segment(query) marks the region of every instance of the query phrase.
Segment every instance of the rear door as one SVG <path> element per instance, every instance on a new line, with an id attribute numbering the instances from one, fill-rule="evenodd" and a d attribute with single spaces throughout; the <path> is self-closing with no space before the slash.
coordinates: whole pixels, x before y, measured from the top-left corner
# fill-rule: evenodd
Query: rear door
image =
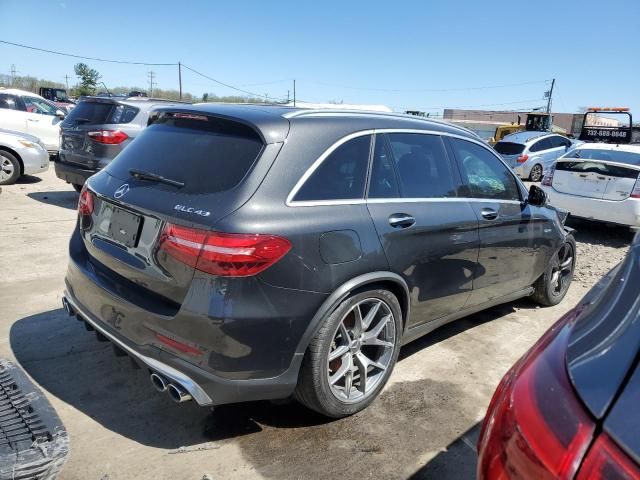
<path id="1" fill-rule="evenodd" d="M 479 234 L 480 246 L 476 273 L 473 284 L 473 292 L 468 305 L 477 305 L 526 288 L 532 284 L 542 271 L 550 254 L 553 229 L 550 221 L 535 207 L 523 204 L 521 191 L 513 174 L 496 156 L 491 150 L 475 142 L 454 138 L 448 140 L 458 162 L 463 183 L 462 196 L 468 198 L 479 222 Z"/>
<path id="2" fill-rule="evenodd" d="M 410 288 L 411 314 L 408 326 L 414 326 L 462 310 L 471 292 L 478 253 L 478 222 L 473 210 L 467 201 L 457 198 L 460 179 L 453 160 L 448 156 L 440 136 L 416 133 L 377 133 L 367 201 L 367 205 L 392 270 L 404 278 Z"/>
<path id="3" fill-rule="evenodd" d="M 60 138 L 59 139 L 61 119 L 56 116 L 57 107 L 38 97 L 24 96 L 21 97 L 27 111 L 26 117 L 27 123 L 27 133 L 40 138 L 46 146 L 48 150 L 53 150 L 58 151 Z"/>
<path id="4" fill-rule="evenodd" d="M 27 133 L 27 113 L 22 102 L 18 96 L 5 93 L 0 93 L 0 128 L 25 133 Z"/>

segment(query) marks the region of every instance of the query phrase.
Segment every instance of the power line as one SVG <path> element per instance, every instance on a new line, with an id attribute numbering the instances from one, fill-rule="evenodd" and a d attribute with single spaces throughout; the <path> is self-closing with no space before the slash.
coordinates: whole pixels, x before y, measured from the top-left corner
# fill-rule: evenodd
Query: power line
<path id="1" fill-rule="evenodd" d="M 11 45 L 32 50 L 64 56 L 81 59 L 112 63 L 136 65 L 157 66 L 176 66 L 178 63 L 158 63 L 138 62 L 117 60 L 83 56 L 51 50 L 11 42 L 0 39 L 0 43 Z"/>
<path id="2" fill-rule="evenodd" d="M 350 86 L 327 83 L 312 81 L 304 83 L 307 83 L 340 88 L 357 90 L 387 92 L 412 93 L 429 92 L 437 93 L 463 91 L 469 91 L 491 89 L 495 89 L 524 86 L 537 84 L 548 83 L 550 80 L 540 80 L 538 81 L 533 81 L 511 84 L 494 85 L 490 86 L 466 87 L 446 89 L 389 89 L 381 88 L 359 87 Z"/>
<path id="3" fill-rule="evenodd" d="M 277 98 L 266 95 L 260 94 L 239 88 L 216 79 L 212 77 L 206 75 L 190 67 L 183 63 L 182 67 L 204 78 L 221 85 L 226 87 L 246 94 L 255 97 L 259 98 L 264 97 L 268 99 L 277 100 L 282 100 Z"/>

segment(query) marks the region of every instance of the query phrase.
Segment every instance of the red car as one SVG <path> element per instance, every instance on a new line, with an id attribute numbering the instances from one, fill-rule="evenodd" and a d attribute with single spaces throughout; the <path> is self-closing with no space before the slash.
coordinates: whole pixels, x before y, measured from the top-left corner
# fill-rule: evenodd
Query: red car
<path id="1" fill-rule="evenodd" d="M 482 427 L 478 444 L 478 479 L 483 480 L 510 479 L 640 479 L 640 235 L 637 235 L 624 262 L 594 287 L 577 306 L 558 321 L 505 375 L 494 394 Z"/>

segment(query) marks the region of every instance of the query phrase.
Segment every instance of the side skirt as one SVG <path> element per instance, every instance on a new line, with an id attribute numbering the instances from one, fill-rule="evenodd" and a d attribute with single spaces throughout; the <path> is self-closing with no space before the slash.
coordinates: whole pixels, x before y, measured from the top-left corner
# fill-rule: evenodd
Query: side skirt
<path id="1" fill-rule="evenodd" d="M 494 306 L 506 303 L 531 295 L 534 290 L 532 286 L 528 288 L 500 297 L 491 300 L 451 314 L 410 328 L 406 330 L 403 336 L 401 345 L 405 345 L 421 337 L 446 324 L 451 322 Z"/>

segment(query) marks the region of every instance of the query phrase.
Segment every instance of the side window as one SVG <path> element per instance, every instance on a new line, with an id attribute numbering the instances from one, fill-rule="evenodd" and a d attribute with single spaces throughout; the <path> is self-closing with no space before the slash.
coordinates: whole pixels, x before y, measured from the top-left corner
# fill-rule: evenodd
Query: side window
<path id="1" fill-rule="evenodd" d="M 0 94 L 0 109 L 20 110 L 16 97 L 12 95 L 6 94 Z"/>
<path id="2" fill-rule="evenodd" d="M 549 138 L 548 137 L 540 140 L 539 140 L 532 145 L 529 150 L 531 152 L 537 152 L 549 149 L 553 147 Z"/>
<path id="3" fill-rule="evenodd" d="M 403 197 L 410 198 L 426 198 L 451 197 L 456 195 L 456 185 L 451 160 L 447 157 L 443 143 L 440 137 L 436 135 L 408 133 L 387 134 L 396 165 L 400 186 L 400 191 Z"/>
<path id="4" fill-rule="evenodd" d="M 400 196 L 393 159 L 389 151 L 387 143 L 384 135 L 376 135 L 375 145 L 368 196 L 370 198 L 399 198 Z"/>
<path id="5" fill-rule="evenodd" d="M 549 138 L 549 139 L 551 143 L 551 148 L 554 148 L 565 147 L 566 143 L 564 138 L 560 136 L 554 136 Z"/>
<path id="6" fill-rule="evenodd" d="M 520 192 L 514 177 L 507 167 L 493 154 L 485 148 L 474 143 L 463 140 L 452 138 L 450 141 L 455 154 L 460 163 L 461 171 L 464 183 L 463 192 L 464 196 L 475 198 L 503 200 L 520 200 Z"/>
<path id="7" fill-rule="evenodd" d="M 320 165 L 307 180 L 294 197 L 293 201 L 310 201 L 356 199 L 363 199 L 370 149 L 371 135 L 365 135 L 348 141 L 335 149 Z"/>
<path id="8" fill-rule="evenodd" d="M 27 112 L 40 114 L 47 115 L 55 115 L 56 111 L 56 108 L 44 100 L 34 97 L 30 97 L 26 96 L 22 98 L 26 108 Z"/>

